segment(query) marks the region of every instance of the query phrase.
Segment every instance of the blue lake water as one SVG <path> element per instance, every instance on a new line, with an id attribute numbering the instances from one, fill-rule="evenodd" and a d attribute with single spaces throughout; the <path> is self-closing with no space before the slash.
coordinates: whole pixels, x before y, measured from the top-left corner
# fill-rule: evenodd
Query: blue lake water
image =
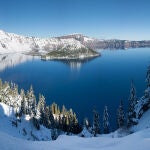
<path id="1" fill-rule="evenodd" d="M 39 59 L 28 59 L 27 61 L 21 62 L 21 58 L 13 57 L 9 56 L 9 58 L 13 58 L 16 60 L 11 60 L 8 65 L 8 62 L 0 61 L 0 68 L 2 68 L 0 72 L 0 79 L 8 81 L 12 81 L 18 84 L 20 88 L 28 89 L 32 83 L 32 85 L 37 96 L 38 96 L 38 93 L 42 93 L 46 98 L 47 105 L 53 102 L 57 102 L 60 106 L 64 104 L 68 108 L 72 108 L 76 112 L 78 117 L 80 121 L 85 117 L 92 119 L 92 112 L 93 108 L 99 111 L 101 119 L 102 120 L 103 109 L 106 104 L 108 106 L 108 110 L 110 114 L 110 121 L 112 129 L 114 129 L 116 125 L 116 110 L 118 107 L 120 100 L 123 100 L 125 108 L 126 109 L 127 107 L 131 80 L 133 79 L 137 90 L 138 97 L 141 97 L 144 91 L 145 87 L 145 80 L 146 72 L 147 68 L 150 63 L 150 48 L 141 48 L 139 49 L 117 50 L 105 50 L 101 51 L 101 56 L 90 60 L 69 62 L 69 61 L 64 62 L 58 61 L 42 61 Z M 13 61 L 16 61 L 14 65 Z M 19 60 L 17 63 L 17 58 Z"/>

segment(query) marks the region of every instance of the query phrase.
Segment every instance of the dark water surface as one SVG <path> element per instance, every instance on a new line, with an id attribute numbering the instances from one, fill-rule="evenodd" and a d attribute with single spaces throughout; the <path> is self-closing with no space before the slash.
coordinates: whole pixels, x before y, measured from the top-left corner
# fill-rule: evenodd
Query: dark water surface
<path id="1" fill-rule="evenodd" d="M 1 55 L 0 68 L 0 78 L 7 81 L 12 81 L 18 84 L 20 88 L 28 89 L 31 84 L 32 84 L 35 92 L 38 97 L 38 93 L 42 93 L 46 98 L 47 105 L 53 102 L 57 102 L 60 106 L 64 104 L 67 108 L 72 108 L 77 114 L 79 119 L 81 120 L 85 117 L 92 119 L 92 112 L 93 108 L 97 109 L 100 113 L 101 120 L 102 120 L 103 108 L 107 104 L 110 115 L 110 122 L 113 129 L 116 125 L 116 110 L 119 104 L 120 100 L 124 100 L 125 110 L 127 107 L 127 105 L 131 80 L 133 79 L 137 90 L 137 94 L 140 98 L 144 92 L 145 86 L 145 78 L 147 66 L 150 64 L 150 48 L 141 48 L 139 49 L 117 50 L 105 50 L 101 51 L 101 57 L 94 58 L 90 60 L 80 61 L 72 61 L 74 62 L 67 61 L 63 62 L 59 61 L 42 61 L 39 59 L 34 59 L 30 58 L 27 62 L 25 57 L 23 63 L 21 60 L 23 56 L 7 55 L 4 59 Z"/>

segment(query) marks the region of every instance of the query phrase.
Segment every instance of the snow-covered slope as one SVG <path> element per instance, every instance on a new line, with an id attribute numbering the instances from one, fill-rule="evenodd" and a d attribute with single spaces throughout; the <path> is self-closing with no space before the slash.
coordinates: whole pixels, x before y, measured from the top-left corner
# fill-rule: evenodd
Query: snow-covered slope
<path id="1" fill-rule="evenodd" d="M 79 49 L 82 48 L 86 48 L 81 42 L 77 40 L 73 37 L 65 38 L 49 38 L 45 39 L 33 37 L 27 37 L 11 33 L 3 32 L 5 31 L 0 30 L 0 53 L 7 53 L 20 52 L 24 52 L 41 53 L 46 53 L 52 50 L 62 49 L 67 48 L 69 48 L 69 50 Z"/>
<path id="2" fill-rule="evenodd" d="M 13 125 L 12 127 L 12 122 L 15 117 L 14 116 L 14 112 L 13 108 L 5 104 L 1 103 L 0 104 L 0 149 L 3 150 L 17 150 L 15 149 L 22 150 L 45 150 L 49 149 L 56 150 L 89 150 L 126 150 L 126 149 L 131 150 L 135 149 L 138 150 L 149 150 L 150 144 L 150 128 L 142 129 L 145 127 L 143 126 L 149 119 L 149 117 L 150 111 L 147 111 L 147 114 L 143 115 L 140 122 L 143 128 L 139 128 L 144 130 L 142 130 L 121 138 L 117 138 L 116 133 L 116 132 L 106 135 L 100 135 L 99 137 L 83 138 L 76 136 L 70 136 L 62 135 L 58 137 L 55 141 L 50 140 L 50 130 L 47 129 L 43 127 L 38 131 L 37 131 L 29 120 L 30 119 L 27 115 L 26 117 L 21 119 L 21 123 L 20 124 L 19 123 L 17 128 Z M 40 141 L 33 141 L 31 140 L 35 140 L 34 136 L 36 136 Z M 43 140 L 49 140 L 47 141 L 42 141 Z"/>
<path id="3" fill-rule="evenodd" d="M 5 133 L 0 131 L 0 149 L 3 150 L 17 150 L 15 149 L 22 150 L 45 150 L 49 149 L 54 150 L 135 150 L 149 150 L 150 146 L 150 129 L 146 129 L 144 130 L 125 137 L 121 138 L 101 137 L 93 138 L 83 138 L 75 136 L 68 136 L 62 135 L 64 136 L 59 136 L 57 140 L 55 141 L 28 141 L 21 139 L 13 137 Z"/>
<path id="4" fill-rule="evenodd" d="M 146 128 L 150 128 L 150 108 L 149 110 L 145 112 L 139 120 L 137 125 L 134 126 L 130 129 L 134 132 L 139 131 Z"/>
<path id="5" fill-rule="evenodd" d="M 18 35 L 12 33 L 8 33 L 1 30 L 0 31 L 0 53 L 5 53 L 20 52 L 24 52 L 22 51 L 29 52 L 32 48 L 33 43 L 34 45 L 34 39 L 32 38 L 30 38 Z"/>
<path id="6" fill-rule="evenodd" d="M 42 126 L 41 125 L 40 130 L 37 130 L 34 126 L 31 119 L 30 121 L 30 117 L 27 115 L 23 117 L 22 117 L 20 121 L 17 121 L 17 127 L 16 124 L 16 119 L 15 115 L 14 110 L 13 108 L 3 103 L 0 103 L 0 132 L 4 132 L 4 133 L 14 137 L 29 140 L 51 140 L 51 134 L 50 130 Z M 1 140 L 1 136 L 0 138 Z"/>

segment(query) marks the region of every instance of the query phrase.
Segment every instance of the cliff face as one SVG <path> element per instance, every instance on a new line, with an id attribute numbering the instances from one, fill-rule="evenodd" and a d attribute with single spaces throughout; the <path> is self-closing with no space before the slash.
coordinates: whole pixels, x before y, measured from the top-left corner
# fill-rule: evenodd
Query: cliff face
<path id="1" fill-rule="evenodd" d="M 150 47 L 150 41 L 142 40 L 144 41 L 137 41 L 121 40 L 116 39 L 108 40 L 101 40 L 93 38 L 88 37 L 81 34 L 71 34 L 73 35 L 69 35 L 58 37 L 56 38 L 61 39 L 67 39 L 72 38 L 78 41 L 79 41 L 85 46 L 91 49 L 118 49 L 135 48 L 146 47 Z"/>
<path id="2" fill-rule="evenodd" d="M 150 47 L 150 41 L 134 41 L 118 40 L 105 40 L 103 41 L 95 40 L 93 41 L 83 42 L 82 44 L 92 49 L 120 49 L 135 48 L 146 47 Z"/>

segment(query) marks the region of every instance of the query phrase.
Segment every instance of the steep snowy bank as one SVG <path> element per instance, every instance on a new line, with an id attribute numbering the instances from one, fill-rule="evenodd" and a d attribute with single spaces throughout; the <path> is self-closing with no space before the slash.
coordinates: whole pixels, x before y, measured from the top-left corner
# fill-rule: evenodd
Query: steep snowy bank
<path id="1" fill-rule="evenodd" d="M 37 130 L 34 126 L 32 122 L 32 119 L 27 115 L 21 118 L 21 120 L 17 122 L 17 126 L 16 123 L 16 119 L 15 115 L 14 110 L 13 108 L 3 103 L 0 103 L 0 132 L 3 132 L 11 136 L 23 139 L 32 140 L 51 140 L 51 134 L 50 129 L 48 129 L 42 126 L 41 125 L 40 130 Z M 0 138 L 1 140 L 1 136 Z"/>
<path id="2" fill-rule="evenodd" d="M 150 144 L 150 129 L 146 129 L 141 131 L 125 137 L 121 138 L 100 137 L 94 138 L 82 138 L 74 136 L 59 136 L 57 140 L 55 141 L 38 141 L 32 142 L 34 141 L 28 141 L 16 138 L 9 135 L 5 133 L 0 131 L 0 149 L 5 150 L 16 150 L 16 148 L 19 150 L 19 149 L 24 150 L 45 150 L 49 149 L 56 150 L 88 150 L 134 150 L 132 149 L 141 150 L 149 150 Z"/>
<path id="3" fill-rule="evenodd" d="M 42 130 L 38 131 L 34 128 L 32 124 L 29 120 L 28 116 L 25 117 L 17 128 L 14 125 L 13 127 L 11 121 L 13 120 L 14 116 L 14 112 L 12 107 L 5 105 L 7 104 L 0 103 L 0 149 L 5 150 L 14 150 L 18 149 L 27 150 L 45 150 L 49 149 L 58 150 L 88 150 L 86 149 L 93 150 L 100 150 L 98 149 L 105 150 L 127 150 L 125 149 L 132 150 L 134 149 L 139 150 L 149 150 L 150 144 L 150 128 L 144 129 L 149 120 L 148 114 L 149 116 L 150 111 L 149 111 L 140 119 L 139 124 L 140 125 L 141 124 L 143 128 L 142 127 L 143 130 L 134 133 L 129 135 L 122 138 L 113 138 L 116 133 L 112 133 L 107 135 L 102 135 L 98 137 L 84 138 L 83 138 L 76 136 L 70 136 L 62 135 L 58 137 L 56 141 L 52 141 L 50 139 L 50 131 L 47 129 L 43 127 Z M 31 136 L 31 132 L 39 138 L 39 140 L 44 140 L 46 139 L 51 141 L 28 141 L 26 140 L 34 140 L 32 134 Z M 26 129 L 27 135 L 22 134 L 22 129 Z"/>
<path id="4" fill-rule="evenodd" d="M 150 110 L 149 110 L 147 111 L 146 111 L 140 119 L 137 125 L 134 126 L 130 129 L 134 132 L 139 131 L 143 129 L 150 128 Z"/>

